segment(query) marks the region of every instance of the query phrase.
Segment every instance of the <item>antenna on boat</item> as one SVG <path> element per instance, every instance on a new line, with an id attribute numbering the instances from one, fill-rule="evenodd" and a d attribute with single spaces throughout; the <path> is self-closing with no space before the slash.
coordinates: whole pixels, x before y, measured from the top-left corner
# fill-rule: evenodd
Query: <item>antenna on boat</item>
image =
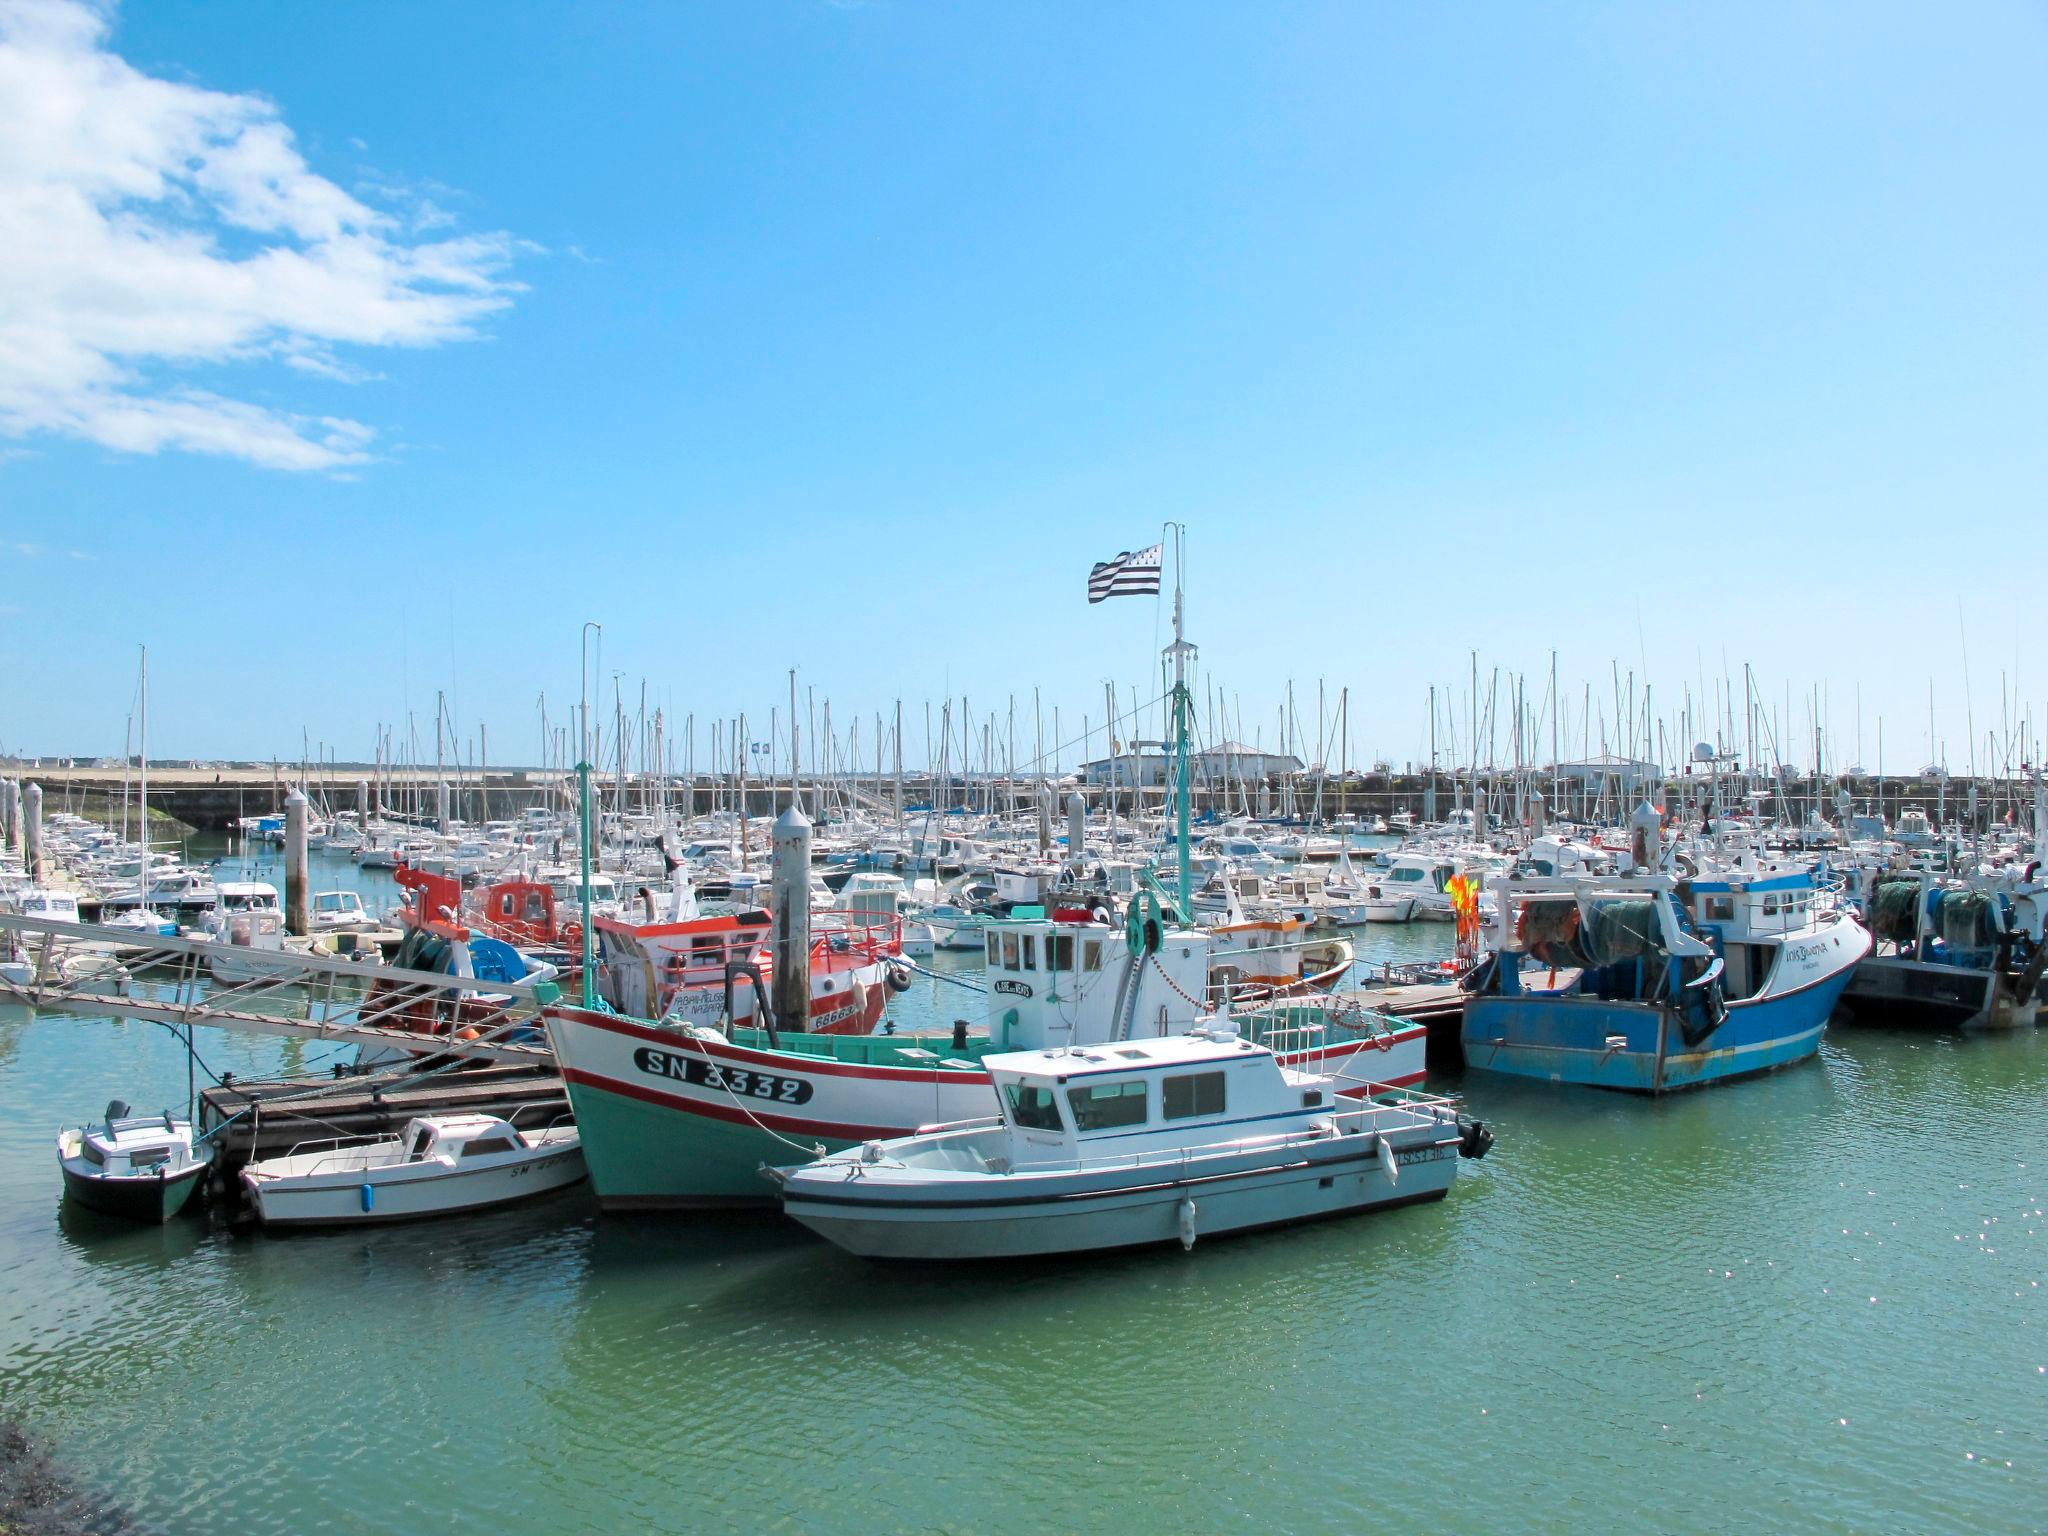
<path id="1" fill-rule="evenodd" d="M 601 640 L 602 626 L 595 621 L 586 621 L 583 627 L 582 722 L 582 748 L 576 768 L 578 775 L 580 832 L 581 1002 L 586 1009 L 596 1006 L 591 901 L 591 848 L 592 826 L 590 799 L 591 756 L 588 693 L 588 644 L 590 630 L 597 629 Z"/>

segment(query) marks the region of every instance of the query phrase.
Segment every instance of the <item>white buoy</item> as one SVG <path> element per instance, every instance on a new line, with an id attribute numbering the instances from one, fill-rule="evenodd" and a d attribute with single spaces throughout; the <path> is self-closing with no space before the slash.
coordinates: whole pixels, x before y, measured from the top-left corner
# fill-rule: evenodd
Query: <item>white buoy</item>
<path id="1" fill-rule="evenodd" d="M 287 931 L 295 936 L 305 936 L 309 930 L 309 902 L 307 885 L 308 843 L 307 821 L 308 803 L 301 790 L 294 788 L 285 798 L 286 828 L 285 851 L 285 911 Z"/>
<path id="2" fill-rule="evenodd" d="M 773 960 L 773 1006 L 779 1028 L 800 1032 L 808 1027 L 810 1008 L 810 862 L 812 827 L 802 811 L 794 802 L 775 822 L 772 835 L 771 900 Z"/>
<path id="3" fill-rule="evenodd" d="M 1391 1185 L 1398 1185 L 1398 1168 L 1392 1147 L 1383 1133 L 1378 1139 L 1377 1154 L 1381 1167 Z"/>
<path id="4" fill-rule="evenodd" d="M 1196 1221 L 1196 1203 L 1191 1195 L 1184 1195 L 1178 1207 L 1178 1232 L 1180 1241 L 1184 1251 L 1191 1250 L 1195 1243 L 1197 1234 Z"/>

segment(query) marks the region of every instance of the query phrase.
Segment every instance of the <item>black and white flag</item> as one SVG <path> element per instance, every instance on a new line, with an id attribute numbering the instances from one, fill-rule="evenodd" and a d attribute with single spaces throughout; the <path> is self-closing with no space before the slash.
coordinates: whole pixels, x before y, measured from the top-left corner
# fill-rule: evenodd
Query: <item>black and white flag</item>
<path id="1" fill-rule="evenodd" d="M 1162 544 L 1135 552 L 1123 552 L 1112 560 L 1096 563 L 1091 570 L 1088 585 L 1088 599 L 1092 605 L 1113 596 L 1158 594 L 1161 587 Z"/>

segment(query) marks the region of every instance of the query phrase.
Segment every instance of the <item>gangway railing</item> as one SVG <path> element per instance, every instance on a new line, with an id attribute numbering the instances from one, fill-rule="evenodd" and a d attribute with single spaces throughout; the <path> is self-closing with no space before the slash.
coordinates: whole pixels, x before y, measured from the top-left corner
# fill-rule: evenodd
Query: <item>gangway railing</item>
<path id="1" fill-rule="evenodd" d="M 312 1041 L 397 1047 L 424 1056 L 462 1056 L 546 1066 L 554 1060 L 539 1026 L 539 1012 L 560 995 L 552 983 L 483 981 L 295 950 L 270 951 L 206 940 L 145 934 L 129 928 L 0 913 L 0 999 L 43 1011 L 133 1018 L 178 1027 L 212 1027 Z M 230 954 L 243 978 L 215 980 L 211 961 Z M 96 957 L 104 963 L 80 966 L 80 957 Z"/>

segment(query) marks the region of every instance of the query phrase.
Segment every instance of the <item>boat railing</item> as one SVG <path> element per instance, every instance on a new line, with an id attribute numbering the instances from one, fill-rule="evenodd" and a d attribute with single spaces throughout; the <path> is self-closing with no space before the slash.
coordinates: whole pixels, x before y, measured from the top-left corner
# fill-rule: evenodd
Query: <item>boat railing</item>
<path id="1" fill-rule="evenodd" d="M 821 961 L 831 954 L 853 954 L 867 960 L 876 960 L 901 953 L 901 918 L 897 916 L 832 909 L 813 911 L 811 922 L 811 952 L 813 959 Z"/>
<path id="2" fill-rule="evenodd" d="M 1249 1154 L 1319 1144 L 1340 1136 L 1371 1135 L 1387 1129 L 1407 1129 L 1423 1116 L 1456 1127 L 1456 1103 L 1444 1097 L 1390 1088 L 1383 1094 L 1394 1103 L 1373 1102 L 1348 1110 L 1331 1110 L 1300 1129 L 1197 1145 L 1156 1149 L 1115 1156 L 1034 1160 L 1013 1165 L 1012 1172 L 1053 1173 L 1117 1169 L 1184 1169 L 1193 1162 L 1226 1155 Z M 986 1133 L 990 1121 L 951 1123 L 938 1134 L 967 1137 Z M 862 1160 L 864 1165 L 911 1166 L 887 1156 Z"/>
<path id="3" fill-rule="evenodd" d="M 287 1159 L 318 1151 L 322 1148 L 333 1148 L 332 1152 L 304 1170 L 299 1170 L 299 1176 L 369 1167 L 368 1154 L 378 1144 L 388 1142 L 391 1138 L 372 1135 L 359 1135 L 312 1139 L 294 1144 L 285 1155 Z M 350 1153 L 361 1154 L 352 1160 L 348 1157 Z"/>

